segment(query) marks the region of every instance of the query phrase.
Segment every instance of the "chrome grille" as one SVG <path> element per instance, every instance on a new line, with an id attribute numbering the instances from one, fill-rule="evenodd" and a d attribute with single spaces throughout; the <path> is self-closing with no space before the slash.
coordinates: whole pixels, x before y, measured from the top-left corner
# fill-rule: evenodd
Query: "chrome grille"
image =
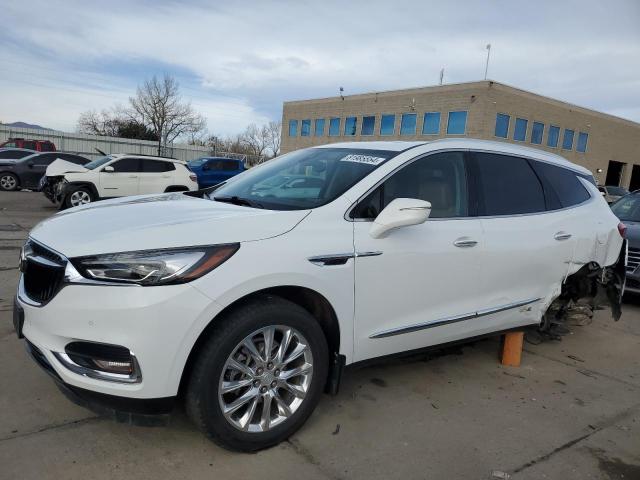
<path id="1" fill-rule="evenodd" d="M 627 273 L 634 273 L 640 264 L 640 249 L 632 248 L 628 248 L 628 259 L 626 269 Z"/>
<path id="2" fill-rule="evenodd" d="M 57 253 L 43 246 L 30 240 L 25 246 L 25 256 L 21 264 L 21 268 L 23 275 L 23 280 L 24 290 L 27 296 L 32 300 L 39 303 L 45 303 L 52 299 L 62 286 L 67 261 Z"/>

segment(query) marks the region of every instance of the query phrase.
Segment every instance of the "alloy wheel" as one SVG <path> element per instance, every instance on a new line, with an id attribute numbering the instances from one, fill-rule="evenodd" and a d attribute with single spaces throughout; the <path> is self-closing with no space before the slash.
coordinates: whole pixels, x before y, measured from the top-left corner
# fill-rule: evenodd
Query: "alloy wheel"
<path id="1" fill-rule="evenodd" d="M 219 382 L 218 393 L 220 407 L 226 420 L 237 429 L 247 432 L 265 432 L 284 422 L 293 415 L 303 402 L 310 388 L 313 371 L 313 356 L 307 341 L 301 333 L 295 329 L 284 325 L 276 325 L 262 328 L 245 337 L 234 349 L 224 365 Z"/>
<path id="2" fill-rule="evenodd" d="M 86 204 L 91 202 L 91 198 L 88 192 L 81 190 L 73 192 L 70 196 L 70 203 L 73 207 Z"/>
<path id="3" fill-rule="evenodd" d="M 6 190 L 8 191 L 13 190 L 17 187 L 17 183 L 16 178 L 12 175 L 5 175 L 0 177 L 0 187 L 2 190 Z"/>

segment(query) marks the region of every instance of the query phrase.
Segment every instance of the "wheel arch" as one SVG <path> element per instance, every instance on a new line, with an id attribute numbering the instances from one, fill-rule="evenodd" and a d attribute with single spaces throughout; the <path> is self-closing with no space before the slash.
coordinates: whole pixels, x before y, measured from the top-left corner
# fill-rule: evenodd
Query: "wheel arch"
<path id="1" fill-rule="evenodd" d="M 303 308 L 313 316 L 319 324 L 326 338 L 330 357 L 340 354 L 340 329 L 338 319 L 333 307 L 324 295 L 310 288 L 292 285 L 270 287 L 255 291 L 237 299 L 225 307 L 210 321 L 197 338 L 189 353 L 181 375 L 178 392 L 182 394 L 188 381 L 194 362 L 206 341 L 214 334 L 217 321 L 226 314 L 261 295 L 271 295 L 283 298 Z"/>

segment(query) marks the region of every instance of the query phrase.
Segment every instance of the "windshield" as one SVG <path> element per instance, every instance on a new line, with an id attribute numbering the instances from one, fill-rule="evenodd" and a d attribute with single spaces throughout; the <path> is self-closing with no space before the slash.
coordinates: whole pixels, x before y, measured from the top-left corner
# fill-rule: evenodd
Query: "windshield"
<path id="1" fill-rule="evenodd" d="M 290 153 L 251 169 L 239 175 L 210 194 L 210 198 L 220 201 L 225 201 L 277 210 L 293 210 L 314 208 L 330 202 L 342 194 L 398 152 L 390 151 L 338 148 L 310 148 Z"/>
<path id="2" fill-rule="evenodd" d="M 621 196 L 625 195 L 629 193 L 625 188 L 617 186 L 606 186 L 607 192 L 611 195 Z"/>
<path id="3" fill-rule="evenodd" d="M 82 166 L 87 169 L 92 170 L 99 167 L 104 164 L 113 159 L 113 157 L 109 156 L 104 156 L 90 162 Z"/>
<path id="4" fill-rule="evenodd" d="M 613 204 L 611 208 L 614 214 L 622 221 L 627 221 L 640 222 L 640 195 L 629 195 L 622 198 Z"/>

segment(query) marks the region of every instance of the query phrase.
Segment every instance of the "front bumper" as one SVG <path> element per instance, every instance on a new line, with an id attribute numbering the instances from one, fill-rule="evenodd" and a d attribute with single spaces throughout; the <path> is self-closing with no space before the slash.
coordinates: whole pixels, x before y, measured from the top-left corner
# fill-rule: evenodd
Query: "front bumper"
<path id="1" fill-rule="evenodd" d="M 52 377 L 60 391 L 71 401 L 100 415 L 112 418 L 118 422 L 146 426 L 163 425 L 167 423 L 169 415 L 174 408 L 176 397 L 170 397 L 150 399 L 133 399 L 103 394 L 75 387 L 65 383 L 52 366 L 40 349 L 27 340 L 25 344 L 27 351 L 34 361 L 47 373 Z"/>
<path id="2" fill-rule="evenodd" d="M 24 311 L 22 333 L 64 385 L 73 389 L 80 389 L 108 396 L 143 400 L 172 397 L 177 394 L 183 370 L 192 347 L 204 328 L 222 308 L 189 284 L 153 287 L 89 285 L 67 284 L 44 306 L 34 305 L 26 295 L 21 277 L 15 308 Z M 73 341 L 99 343 L 124 346 L 130 350 L 139 364 L 141 379 L 136 383 L 122 383 L 96 378 L 74 371 L 60 361 L 59 353 L 64 352 L 67 345 Z"/>

